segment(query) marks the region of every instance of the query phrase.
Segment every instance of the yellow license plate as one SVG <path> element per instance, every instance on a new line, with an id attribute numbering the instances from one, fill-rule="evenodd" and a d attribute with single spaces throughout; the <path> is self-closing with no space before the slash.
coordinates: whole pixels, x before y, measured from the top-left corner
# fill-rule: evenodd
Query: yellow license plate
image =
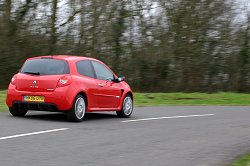
<path id="1" fill-rule="evenodd" d="M 28 101 L 37 102 L 44 102 L 44 96 L 24 96 L 24 101 Z"/>

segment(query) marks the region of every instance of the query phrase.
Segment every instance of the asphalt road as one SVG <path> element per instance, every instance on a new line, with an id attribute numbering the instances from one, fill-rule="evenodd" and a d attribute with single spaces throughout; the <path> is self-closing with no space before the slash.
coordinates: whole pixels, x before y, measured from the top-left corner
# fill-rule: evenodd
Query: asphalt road
<path id="1" fill-rule="evenodd" d="M 231 162 L 234 158 L 250 150 L 250 107 L 187 107 L 173 106 L 175 107 L 136 107 L 131 119 L 118 119 L 114 113 L 98 113 L 88 114 L 84 122 L 78 123 L 73 123 L 67 122 L 64 114 L 41 112 L 29 112 L 25 118 L 17 118 L 13 117 L 6 112 L 0 114 L 0 166 L 81 166 L 169 166 L 215 166 L 226 165 Z"/>

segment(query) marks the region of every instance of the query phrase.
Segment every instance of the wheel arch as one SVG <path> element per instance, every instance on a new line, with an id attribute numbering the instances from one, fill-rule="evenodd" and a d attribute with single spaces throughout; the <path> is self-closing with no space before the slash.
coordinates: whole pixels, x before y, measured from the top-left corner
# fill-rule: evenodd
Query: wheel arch
<path id="1" fill-rule="evenodd" d="M 88 109 L 88 98 L 86 92 L 82 91 L 78 92 L 74 97 L 74 101 L 75 99 L 78 95 L 81 95 L 85 98 L 87 107 Z"/>
<path id="2" fill-rule="evenodd" d="M 130 95 L 132 98 L 133 101 L 134 99 L 134 97 L 132 92 L 130 91 L 129 91 L 125 93 L 124 98 L 126 95 Z"/>
<path id="3" fill-rule="evenodd" d="M 119 108 L 120 109 L 116 111 L 118 117 L 125 118 L 129 118 L 132 113 L 134 105 L 133 99 L 134 97 L 132 91 L 128 91 L 124 92 Z M 132 100 L 132 110 L 130 114 L 128 115 L 125 114 L 123 108 L 123 103 L 127 95 L 131 96 Z"/>
<path id="4" fill-rule="evenodd" d="M 126 95 L 130 95 L 132 99 L 132 102 L 133 100 L 134 101 L 134 97 L 132 91 L 125 91 L 122 96 L 120 101 L 119 110 L 122 109 L 123 100 L 125 99 Z M 133 103 L 134 103 L 134 102 L 133 102 Z"/>

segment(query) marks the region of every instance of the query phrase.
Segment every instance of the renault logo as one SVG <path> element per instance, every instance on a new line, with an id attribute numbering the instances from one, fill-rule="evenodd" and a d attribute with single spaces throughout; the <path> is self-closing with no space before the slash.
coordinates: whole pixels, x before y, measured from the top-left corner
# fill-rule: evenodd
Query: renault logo
<path id="1" fill-rule="evenodd" d="M 33 82 L 33 85 L 29 87 L 34 88 L 38 88 L 37 83 L 37 81 L 35 79 Z"/>

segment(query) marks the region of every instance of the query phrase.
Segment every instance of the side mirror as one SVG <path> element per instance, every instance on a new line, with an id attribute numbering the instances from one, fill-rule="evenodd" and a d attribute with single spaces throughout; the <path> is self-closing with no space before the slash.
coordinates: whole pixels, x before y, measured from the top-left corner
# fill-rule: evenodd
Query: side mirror
<path id="1" fill-rule="evenodd" d="M 125 80 L 125 76 L 120 76 L 115 80 L 118 82 L 126 81 Z"/>

